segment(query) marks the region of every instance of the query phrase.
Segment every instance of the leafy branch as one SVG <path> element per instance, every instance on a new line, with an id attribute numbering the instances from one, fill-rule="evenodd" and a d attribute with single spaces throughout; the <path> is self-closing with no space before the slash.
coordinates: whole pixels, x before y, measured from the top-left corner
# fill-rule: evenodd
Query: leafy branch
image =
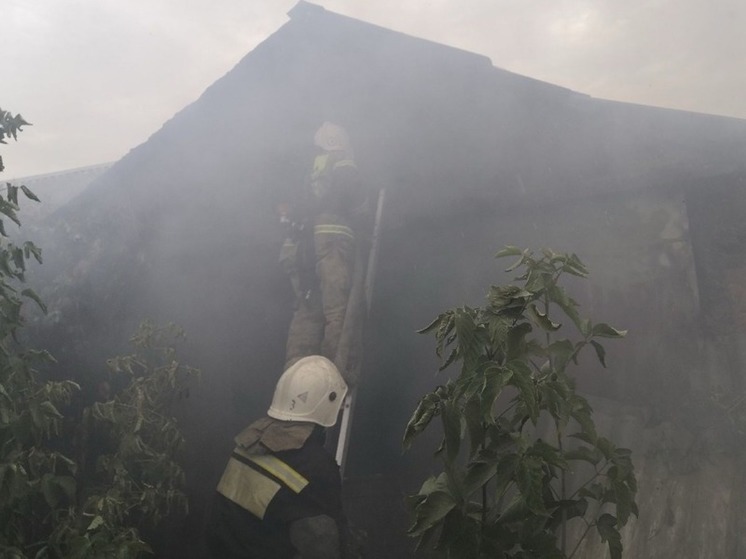
<path id="1" fill-rule="evenodd" d="M 5 226 L 21 226 L 19 215 L 22 196 L 36 202 L 40 201 L 27 187 L 8 184 L 0 192 L 0 556 L 16 559 L 96 559 L 102 557 L 139 558 L 152 550 L 141 538 L 140 528 L 155 525 L 168 514 L 186 512 L 187 502 L 183 491 L 184 473 L 177 460 L 184 441 L 173 414 L 173 406 L 188 395 L 188 387 L 198 372 L 178 362 L 172 343 L 184 334 L 172 324 L 164 329 L 145 321 L 133 338 L 134 354 L 111 359 L 109 376 L 99 384 L 98 401 L 79 414 L 80 386 L 71 380 L 45 381 L 35 368 L 55 361 L 47 351 L 28 348 L 22 343 L 25 301 L 31 300 L 46 313 L 46 306 L 33 289 L 25 286 L 27 264 L 32 260 L 42 263 L 42 250 L 30 242 L 16 243 Z M 0 110 L 0 144 L 17 135 L 27 123 L 22 117 Z"/>
<path id="2" fill-rule="evenodd" d="M 451 557 L 546 558 L 572 558 L 592 527 L 608 546 L 612 559 L 620 559 L 622 551 L 620 530 L 636 512 L 636 483 L 630 453 L 597 434 L 589 403 L 577 393 L 569 372 L 584 348 L 590 346 L 601 366 L 606 367 L 606 353 L 598 338 L 622 338 L 625 332 L 580 316 L 579 306 L 559 284 L 565 274 L 585 278 L 588 270 L 576 255 L 543 250 L 538 256 L 531 251 L 508 246 L 496 255 L 518 257 L 507 271 L 519 271 L 518 285 L 491 286 L 485 307 L 459 307 L 444 312 L 420 332 L 434 335 L 441 370 L 459 364 L 459 374 L 421 399 L 406 428 L 403 443 L 406 449 L 438 417 L 444 438 L 436 452 L 444 472 L 425 481 L 418 494 L 410 498 L 415 518 L 409 534 L 419 539 L 419 545 L 433 545 Z M 568 472 L 576 470 L 579 463 L 590 464 L 590 478 L 575 489 L 569 487 Z M 574 338 L 558 338 L 564 320 L 574 326 Z M 583 524 L 573 545 L 569 543 L 571 521 Z M 540 437 L 547 418 L 552 428 L 546 441 Z"/>
<path id="3" fill-rule="evenodd" d="M 22 127 L 26 125 L 31 125 L 19 114 L 14 115 L 7 111 L 0 109 L 0 144 L 5 144 L 8 142 L 5 140 L 11 138 L 17 141 L 17 134 L 23 131 Z M 0 172 L 4 172 L 4 167 L 2 157 L 0 157 Z"/>

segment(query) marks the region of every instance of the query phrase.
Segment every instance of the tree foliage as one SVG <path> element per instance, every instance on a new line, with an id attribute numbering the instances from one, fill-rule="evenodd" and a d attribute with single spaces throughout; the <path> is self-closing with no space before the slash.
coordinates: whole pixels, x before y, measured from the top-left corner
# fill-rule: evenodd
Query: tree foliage
<path id="1" fill-rule="evenodd" d="M 491 286 L 484 308 L 459 307 L 444 312 L 420 332 L 434 335 L 442 370 L 452 365 L 461 365 L 458 375 L 422 398 L 408 424 L 404 436 L 405 449 L 438 417 L 443 437 L 437 453 L 444 471 L 426 480 L 417 495 L 410 497 L 415 519 L 409 531 L 423 545 L 430 544 L 452 558 L 539 559 L 575 557 L 585 536 L 593 529 L 607 545 L 612 559 L 618 559 L 623 555 L 620 530 L 637 511 L 635 475 L 629 450 L 617 446 L 597 433 L 588 401 L 576 392 L 570 372 L 582 350 L 589 347 L 604 368 L 606 356 L 600 338 L 622 338 L 626 332 L 580 317 L 578 305 L 559 284 L 563 274 L 585 277 L 588 270 L 576 256 L 545 250 L 538 256 L 529 251 L 507 246 L 497 257 L 514 256 L 519 258 L 507 271 L 520 270 L 519 285 Z M 568 319 L 576 331 L 573 338 L 559 337 Z M 568 474 L 586 471 L 588 475 L 581 483 Z"/>
<path id="2" fill-rule="evenodd" d="M 186 510 L 186 498 L 182 491 L 185 476 L 176 459 L 183 440 L 171 410 L 176 401 L 186 394 L 188 384 L 198 371 L 178 363 L 171 342 L 184 334 L 174 326 L 159 328 L 145 321 L 132 339 L 135 353 L 109 360 L 109 373 L 101 382 L 97 402 L 75 415 L 71 402 L 80 396 L 80 386 L 71 380 L 53 381 L 41 379 L 35 367 L 55 361 L 47 351 L 26 348 L 20 340 L 24 321 L 23 304 L 30 299 L 44 311 L 46 307 L 34 290 L 25 286 L 25 271 L 30 259 L 42 263 L 42 251 L 31 242 L 16 243 L 5 229 L 10 222 L 19 227 L 19 194 L 38 203 L 38 199 L 27 187 L 8 184 L 0 194 L 0 557 L 24 559 L 65 558 L 96 559 L 104 557 L 135 558 L 150 550 L 140 536 L 140 528 L 157 523 L 167 514 Z M 15 138 L 25 121 L 0 110 L 0 143 L 7 137 Z"/>
<path id="3" fill-rule="evenodd" d="M 14 115 L 10 112 L 0 109 L 0 143 L 4 144 L 7 143 L 6 139 L 12 138 L 17 141 L 17 134 L 22 131 L 22 127 L 30 124 L 19 114 Z M 0 155 L 0 172 L 4 171 L 4 167 L 2 158 Z"/>

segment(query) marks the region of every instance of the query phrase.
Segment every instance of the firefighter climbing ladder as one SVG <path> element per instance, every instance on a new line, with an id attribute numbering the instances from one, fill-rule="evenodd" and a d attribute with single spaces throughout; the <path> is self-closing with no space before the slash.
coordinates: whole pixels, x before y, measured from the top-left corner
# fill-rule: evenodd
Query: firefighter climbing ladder
<path id="1" fill-rule="evenodd" d="M 376 269 L 380 234 L 381 220 L 385 196 L 385 189 L 380 189 L 378 197 L 374 226 L 368 254 L 368 261 L 367 266 L 363 266 L 363 254 L 361 250 L 356 251 L 355 273 L 345 316 L 342 335 L 335 363 L 341 372 L 347 368 L 351 347 L 356 344 L 360 345 L 361 340 L 362 324 L 370 309 L 372 297 L 373 283 Z M 358 381 L 351 389 L 346 396 L 342 408 L 342 413 L 335 457 L 343 477 L 345 469 L 357 392 Z M 360 361 L 360 355 L 353 366 L 359 369 Z M 359 378 L 359 371 L 357 371 L 353 377 Z"/>

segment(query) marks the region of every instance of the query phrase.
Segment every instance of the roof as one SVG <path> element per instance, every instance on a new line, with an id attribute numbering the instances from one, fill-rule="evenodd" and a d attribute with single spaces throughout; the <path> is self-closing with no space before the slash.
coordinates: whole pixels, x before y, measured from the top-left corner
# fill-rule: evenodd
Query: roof
<path id="1" fill-rule="evenodd" d="M 41 220 L 69 202 L 76 196 L 82 192 L 111 167 L 113 163 L 103 163 L 94 165 L 48 173 L 10 179 L 10 183 L 26 185 L 41 200 L 41 204 L 28 204 L 23 206 L 22 218 L 27 222 Z"/>
<path id="2" fill-rule="evenodd" d="M 317 124 L 328 119 L 348 127 L 362 167 L 369 169 L 377 185 L 402 194 L 403 220 L 407 213 L 429 213 L 471 197 L 481 206 L 499 197 L 501 207 L 619 190 L 643 188 L 706 177 L 725 172 L 741 172 L 746 144 L 746 121 L 603 100 L 494 67 L 487 57 L 380 27 L 301 1 L 289 13 L 290 20 L 142 145 L 123 158 L 101 182 L 101 190 L 126 192 L 141 189 L 151 197 L 169 196 L 211 179 L 232 182 L 243 173 L 262 174 L 263 188 L 281 190 L 304 172 L 281 160 L 298 161 Z M 419 191 L 426 183 L 429 194 L 425 202 Z"/>

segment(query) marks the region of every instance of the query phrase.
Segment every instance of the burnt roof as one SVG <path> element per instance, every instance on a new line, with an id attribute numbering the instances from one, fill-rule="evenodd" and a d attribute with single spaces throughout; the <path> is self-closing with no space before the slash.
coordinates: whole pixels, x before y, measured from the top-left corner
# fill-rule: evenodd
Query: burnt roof
<path id="1" fill-rule="evenodd" d="M 295 162 L 308 152 L 312 131 L 324 120 L 336 121 L 348 128 L 360 163 L 376 185 L 402 192 L 401 211 L 414 213 L 438 211 L 470 197 L 482 203 L 498 200 L 502 206 L 519 204 L 528 199 L 548 202 L 566 197 L 622 189 L 650 187 L 740 170 L 746 145 L 746 123 L 740 120 L 603 100 L 494 67 L 487 57 L 411 36 L 334 13 L 302 0 L 289 12 L 290 20 L 144 143 L 122 159 L 100 182 L 100 191 L 122 191 L 116 203 L 127 205 L 131 193 L 139 189 L 154 203 L 201 187 L 207 181 L 219 184 L 219 191 L 247 180 L 260 196 L 270 197 L 304 172 Z M 422 188 L 426 188 L 428 202 L 423 204 Z"/>

